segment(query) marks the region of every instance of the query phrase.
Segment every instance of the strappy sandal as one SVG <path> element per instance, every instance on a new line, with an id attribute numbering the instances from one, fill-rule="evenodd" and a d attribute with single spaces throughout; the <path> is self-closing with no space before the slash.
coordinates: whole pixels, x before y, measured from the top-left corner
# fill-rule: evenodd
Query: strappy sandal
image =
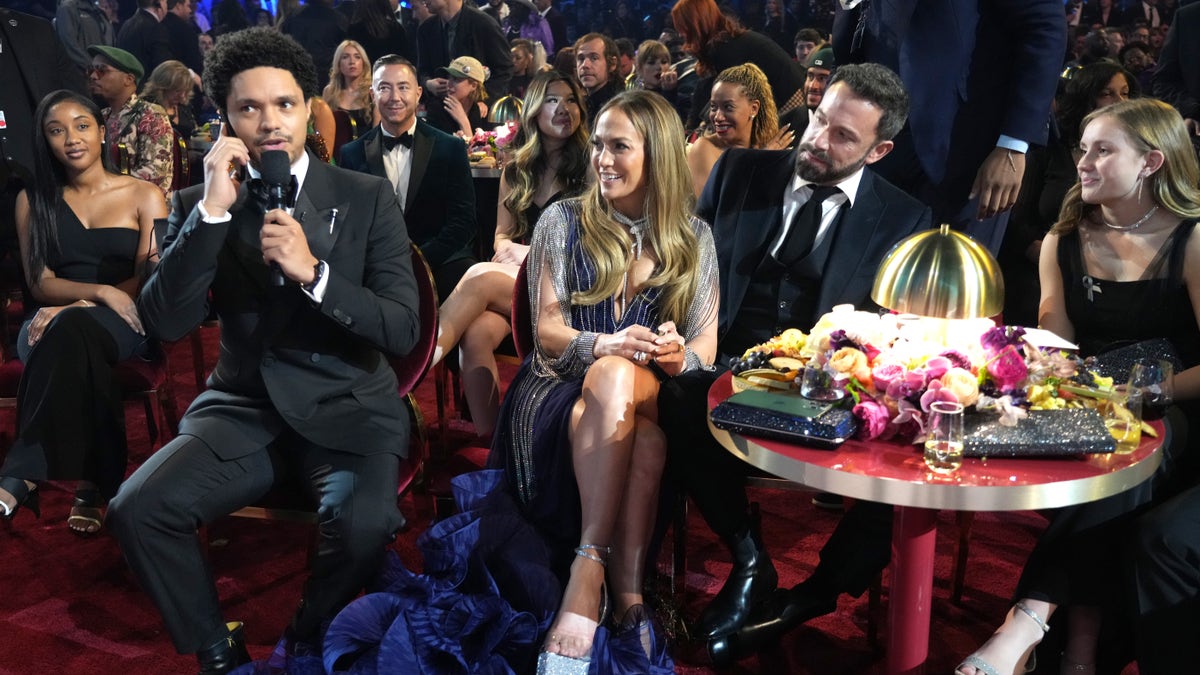
<path id="1" fill-rule="evenodd" d="M 11 522 L 22 507 L 25 507 L 40 519 L 39 493 L 36 487 L 31 489 L 24 479 L 3 476 L 0 480 L 0 488 L 10 493 L 15 500 L 15 504 L 11 507 L 0 502 L 0 521 Z"/>
<path id="2" fill-rule="evenodd" d="M 587 654 L 577 657 L 572 657 L 546 651 L 544 646 L 538 657 L 536 674 L 541 675 L 585 675 L 588 671 L 591 658 L 590 647 Z M 590 625 L 594 633 L 595 629 L 606 621 L 610 607 L 606 582 L 602 582 L 599 614 L 597 622 L 567 611 L 562 617 L 570 622 L 585 626 Z M 606 569 L 607 565 L 607 556 L 611 554 L 611 547 L 591 544 L 583 544 L 574 549 L 574 555 L 596 562 Z M 562 635 L 551 634 L 547 637 L 546 644 L 561 643 Z M 604 557 L 596 554 L 601 553 Z"/>
<path id="3" fill-rule="evenodd" d="M 955 675 L 966 675 L 962 669 L 966 666 L 975 668 L 976 674 L 991 675 L 1001 675 L 995 667 L 980 657 L 977 652 L 966 657 L 955 670 Z M 1014 604 L 1014 609 L 1018 610 L 1034 621 L 1044 634 L 1049 632 L 1050 627 L 1041 617 L 1022 602 Z M 1036 652 L 1031 652 L 1024 665 L 1024 670 L 1027 674 L 1036 668 Z"/>
<path id="4" fill-rule="evenodd" d="M 81 488 L 76 490 L 73 504 L 67 519 L 67 524 L 72 533 L 82 537 L 90 537 L 99 533 L 103 525 L 103 513 L 101 507 L 103 499 L 98 489 L 92 488 Z"/>

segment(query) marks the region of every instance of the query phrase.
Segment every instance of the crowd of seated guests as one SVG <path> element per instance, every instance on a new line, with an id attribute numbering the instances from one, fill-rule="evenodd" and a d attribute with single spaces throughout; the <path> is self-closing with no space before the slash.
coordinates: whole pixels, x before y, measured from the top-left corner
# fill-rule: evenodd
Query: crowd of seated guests
<path id="1" fill-rule="evenodd" d="M 900 161 L 928 174 L 930 166 L 911 146 L 919 102 L 900 104 L 910 123 L 891 129 L 884 112 L 843 165 L 829 138 L 842 114 L 877 94 L 853 66 L 867 51 L 829 41 L 835 18 L 863 8 L 768 0 L 752 12 L 712 0 L 598 2 L 427 0 L 395 10 L 387 0 L 280 2 L 275 16 L 255 3 L 175 1 L 137 11 L 172 15 L 192 29 L 189 46 L 206 53 L 225 36 L 261 24 L 293 37 L 310 55 L 325 86 L 309 109 L 309 141 L 319 159 L 390 180 L 412 237 L 432 263 L 442 303 L 436 362 L 458 349 L 467 407 L 522 515 L 545 539 L 559 587 L 539 641 L 541 670 L 585 664 L 610 607 L 615 625 L 640 637 L 649 662 L 666 664 L 640 610 L 645 556 L 671 439 L 658 424 L 658 388 L 683 372 L 709 369 L 724 350 L 728 309 L 714 278 L 729 274 L 729 235 L 695 217 L 695 201 L 715 209 L 733 181 L 722 169 L 755 159 L 795 169 L 802 196 L 769 195 L 780 214 L 821 193 L 813 245 L 804 256 L 833 254 L 818 245 L 855 196 L 823 194 L 860 170 L 880 183 Z M 1148 483 L 1111 499 L 1052 512 L 996 633 L 961 663 L 959 675 L 992 675 L 1029 669 L 1053 618 L 1067 626 L 1061 655 L 1041 654 L 1066 673 L 1104 672 L 1135 658 L 1146 675 L 1190 666 L 1196 647 L 1167 642 L 1200 625 L 1200 573 L 1190 569 L 1200 548 L 1200 433 L 1188 429 L 1200 388 L 1200 289 L 1193 229 L 1200 214 L 1197 66 L 1188 45 L 1200 40 L 1200 9 L 1162 1 L 1070 0 L 1063 8 L 1061 68 L 1045 141 L 1007 149 L 1011 198 L 987 214 L 1012 210 L 998 250 L 1007 289 L 1006 322 L 1042 326 L 1079 343 L 1085 357 L 1123 340 L 1167 338 L 1181 359 L 1168 459 Z M 211 117 L 214 102 L 197 92 L 205 74 L 181 54 L 154 67 L 115 45 L 122 16 L 84 3 L 62 2 L 57 34 L 107 109 L 62 91 L 46 96 L 34 114 L 37 171 L 16 205 L 21 257 L 32 302 L 16 348 L 26 365 L 19 412 L 22 430 L 0 469 L 0 518 L 38 509 L 38 483 L 63 477 L 80 481 L 68 524 L 77 534 L 96 534 L 125 468 L 123 433 L 99 425 L 86 441 L 48 435 L 64 425 L 47 412 L 83 405 L 108 412 L 115 404 L 100 381 L 75 381 L 43 364 L 68 352 L 101 381 L 117 362 L 152 350 L 132 305 L 172 178 L 163 139 L 172 129 L 185 140 Z M 712 658 L 729 660 L 830 607 L 825 594 L 812 614 L 788 614 L 800 592 L 781 595 L 755 523 L 725 533 L 735 571 L 701 621 Z M 476 129 L 490 130 L 489 105 L 508 94 L 524 101 L 515 137 L 500 170 L 493 258 L 474 263 L 475 194 L 465 151 Z M 509 332 L 511 299 L 520 266 L 528 268 L 536 346 L 503 400 L 494 352 Z M 115 139 L 128 139 L 130 179 L 107 168 Z M 749 294 L 780 293 L 779 281 L 753 278 Z M 778 265 L 789 225 L 763 248 Z M 109 201 L 92 202 L 79 196 L 101 182 Z M 913 189 L 904 204 L 918 214 L 928 196 Z M 93 269 L 100 253 L 120 260 L 119 269 Z M 987 185 L 998 165 L 983 163 L 976 185 Z M 1105 640 L 1127 625 L 1128 645 Z M 850 73 L 831 97 L 840 65 Z M 847 514 L 847 529 L 865 522 Z M 535 429 L 539 415 L 555 422 Z"/>

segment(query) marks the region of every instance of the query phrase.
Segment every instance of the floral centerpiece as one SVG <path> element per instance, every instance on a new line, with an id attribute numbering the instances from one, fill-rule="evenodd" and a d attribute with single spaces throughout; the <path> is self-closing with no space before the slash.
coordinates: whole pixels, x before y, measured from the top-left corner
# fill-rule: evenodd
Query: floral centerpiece
<path id="1" fill-rule="evenodd" d="M 468 157 L 471 162 L 477 165 L 481 163 L 495 165 L 499 164 L 507 147 L 515 137 L 519 126 L 517 122 L 511 121 L 497 127 L 492 131 L 486 131 L 481 128 L 476 128 L 473 137 L 466 139 L 468 147 Z M 491 161 L 487 161 L 490 157 Z"/>
<path id="2" fill-rule="evenodd" d="M 1028 415 L 1027 411 L 1080 407 L 1089 396 L 1112 386 L 1112 381 L 1086 371 L 1077 357 L 1057 349 L 1041 349 L 1027 342 L 1025 328 L 997 326 L 989 320 L 936 321 L 901 315 L 856 311 L 850 306 L 840 306 L 821 318 L 807 336 L 793 329 L 766 343 L 750 348 L 733 368 L 735 375 L 773 379 L 763 370 L 785 371 L 799 381 L 797 366 L 822 369 L 853 404 L 853 412 L 860 421 L 859 437 L 866 439 L 898 438 L 920 442 L 924 440 L 925 424 L 931 405 L 938 401 L 957 402 L 968 408 L 999 413 L 1001 423 L 1012 426 Z"/>

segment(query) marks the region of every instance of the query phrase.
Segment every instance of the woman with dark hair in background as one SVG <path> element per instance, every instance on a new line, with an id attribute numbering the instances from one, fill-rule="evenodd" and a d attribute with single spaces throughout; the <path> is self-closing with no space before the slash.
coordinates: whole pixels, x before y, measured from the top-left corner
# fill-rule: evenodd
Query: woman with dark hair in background
<path id="1" fill-rule="evenodd" d="M 353 18 L 347 30 L 347 38 L 359 43 L 368 55 L 375 59 L 390 54 L 396 54 L 415 62 L 415 55 L 409 52 L 409 44 L 404 27 L 397 21 L 390 0 L 355 0 Z M 367 64 L 368 71 L 371 64 Z"/>
<path id="2" fill-rule="evenodd" d="M 35 112 L 35 183 L 17 196 L 16 223 L 32 312 L 20 329 L 16 347 L 24 369 L 18 392 L 18 434 L 0 469 L 0 518 L 11 520 L 22 504 L 39 516 L 37 486 L 45 480 L 80 480 L 67 526 L 78 535 L 93 535 L 101 529 L 103 503 L 114 494 L 125 474 L 127 453 L 120 391 L 111 369 L 121 360 L 145 355 L 150 351 L 133 301 L 153 244 L 154 220 L 168 215 L 162 193 L 150 183 L 116 173 L 105 166 L 103 117 L 93 100 L 62 89 L 44 98 Z"/>
<path id="3" fill-rule="evenodd" d="M 783 115 L 803 103 L 804 72 L 786 51 L 769 38 L 753 31 L 749 31 L 721 12 L 714 0 L 679 0 L 670 11 L 675 28 L 683 39 L 685 51 L 697 58 L 697 73 L 701 78 L 693 92 L 691 108 L 685 127 L 690 130 L 698 127 L 706 110 L 715 76 L 727 68 L 746 63 L 754 63 L 765 73 L 771 85 L 778 114 Z"/>
<path id="4" fill-rule="evenodd" d="M 1014 325 L 1035 326 L 1037 321 L 1039 286 L 1037 266 L 1042 239 L 1057 219 L 1064 198 L 1078 177 L 1075 164 L 1079 155 L 1079 139 L 1081 123 L 1086 115 L 1099 108 L 1140 95 L 1140 86 L 1131 73 L 1111 62 L 1102 61 L 1068 71 L 1068 79 L 1061 84 L 1062 91 L 1056 100 L 1055 121 L 1046 145 L 1032 148 L 1028 155 L 1022 189 L 1012 214 L 998 258 L 1004 274 L 1006 288 L 1004 313 L 1006 322 Z"/>
<path id="5" fill-rule="evenodd" d="M 438 343 L 433 362 L 437 363 L 458 343 L 464 393 L 477 434 L 489 439 L 495 426 L 500 401 L 499 380 L 494 352 L 510 331 L 509 317 L 516 275 L 528 252 L 528 243 L 540 214 L 558 200 L 578 195 L 585 188 L 588 166 L 588 126 L 583 106 L 584 94 L 574 79 L 556 70 L 537 74 L 529 86 L 518 134 L 513 141 L 514 157 L 501 172 L 493 261 L 473 265 L 439 309 Z"/>

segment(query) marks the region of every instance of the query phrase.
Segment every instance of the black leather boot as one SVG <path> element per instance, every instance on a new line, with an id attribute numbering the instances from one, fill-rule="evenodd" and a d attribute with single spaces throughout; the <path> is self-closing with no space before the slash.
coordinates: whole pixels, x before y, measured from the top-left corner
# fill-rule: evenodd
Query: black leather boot
<path id="1" fill-rule="evenodd" d="M 702 640 L 710 640 L 731 634 L 743 625 L 749 616 L 753 607 L 767 598 L 776 589 L 778 580 L 777 573 L 761 541 L 759 513 L 755 502 L 751 507 L 746 527 L 737 535 L 731 538 L 725 538 L 725 543 L 730 550 L 733 558 L 733 568 L 726 582 L 710 604 L 703 610 L 694 630 L 695 638 Z"/>
<path id="2" fill-rule="evenodd" d="M 779 589 L 756 608 L 749 619 L 736 632 L 708 641 L 708 651 L 714 665 L 718 667 L 725 667 L 776 642 L 784 635 L 810 619 L 836 611 L 836 596 L 814 591 L 802 584 L 789 590 Z"/>
<path id="3" fill-rule="evenodd" d="M 242 622 L 227 622 L 228 635 L 210 646 L 197 652 L 196 656 L 200 667 L 199 675 L 222 675 L 251 660 L 245 645 Z"/>

